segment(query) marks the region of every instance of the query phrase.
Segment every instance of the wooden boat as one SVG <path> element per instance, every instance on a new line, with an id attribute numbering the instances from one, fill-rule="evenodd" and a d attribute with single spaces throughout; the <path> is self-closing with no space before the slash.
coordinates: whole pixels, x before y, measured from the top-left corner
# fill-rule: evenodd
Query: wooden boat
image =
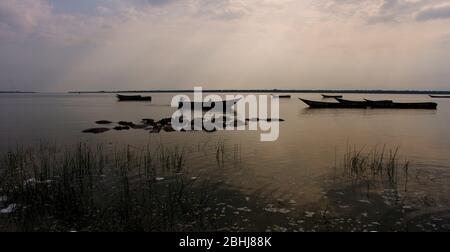
<path id="1" fill-rule="evenodd" d="M 347 100 L 339 98 L 335 98 L 338 102 L 345 105 L 349 107 L 360 108 L 365 108 L 369 107 L 367 101 L 355 101 Z"/>
<path id="2" fill-rule="evenodd" d="M 450 96 L 436 95 L 430 95 L 431 98 L 450 98 Z"/>
<path id="3" fill-rule="evenodd" d="M 234 100 L 221 101 L 201 102 L 182 102 L 184 101 L 179 102 L 179 104 L 178 109 L 187 108 L 194 110 L 198 108 L 200 108 L 205 111 L 208 111 L 218 107 L 218 103 L 221 103 L 222 109 L 227 110 L 225 109 L 230 108 L 237 103 L 241 99 L 232 99 Z"/>
<path id="4" fill-rule="evenodd" d="M 118 95 L 120 94 L 116 95 L 119 101 L 152 101 L 152 97 L 148 96 L 149 97 L 138 95 Z"/>
<path id="5" fill-rule="evenodd" d="M 342 103 L 330 102 L 321 102 L 308 100 L 300 98 L 298 98 L 306 104 L 311 108 L 355 108 L 357 107 L 350 106 Z"/>
<path id="6" fill-rule="evenodd" d="M 365 99 L 365 101 L 351 101 L 340 99 L 338 99 L 339 103 L 325 102 L 320 102 L 303 99 L 299 98 L 299 99 L 312 108 L 346 108 L 359 109 L 363 108 L 386 109 L 437 109 L 437 103 L 428 103 L 430 102 L 422 103 L 400 103 L 394 102 L 390 100 L 380 101 L 374 101 Z"/>
<path id="7" fill-rule="evenodd" d="M 433 110 L 437 109 L 438 104 L 436 103 L 431 102 L 417 103 L 399 103 L 387 100 L 388 101 L 373 101 L 365 99 L 368 103 L 369 107 L 373 108 L 392 109 L 433 109 Z"/>
<path id="8" fill-rule="evenodd" d="M 281 99 L 291 99 L 291 95 L 272 95 L 273 97 Z"/>
<path id="9" fill-rule="evenodd" d="M 343 98 L 343 96 L 341 95 L 328 95 L 322 94 L 322 97 L 325 99 L 332 99 L 339 98 Z"/>
<path id="10" fill-rule="evenodd" d="M 389 100 L 372 100 L 364 99 L 367 103 L 369 108 L 370 107 L 374 108 L 381 107 L 392 107 L 394 102 L 395 101 Z"/>

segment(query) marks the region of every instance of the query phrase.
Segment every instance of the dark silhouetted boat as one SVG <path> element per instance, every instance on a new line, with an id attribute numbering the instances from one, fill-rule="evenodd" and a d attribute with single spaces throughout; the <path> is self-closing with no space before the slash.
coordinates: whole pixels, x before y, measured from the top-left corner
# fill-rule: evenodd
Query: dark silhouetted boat
<path id="1" fill-rule="evenodd" d="M 311 108 L 357 108 L 355 107 L 341 103 L 331 102 L 321 102 L 308 100 L 300 98 L 298 98 L 306 104 Z"/>
<path id="2" fill-rule="evenodd" d="M 400 103 L 394 102 L 390 100 L 380 101 L 374 101 L 365 99 L 365 101 L 353 101 L 338 99 L 339 103 L 313 101 L 299 98 L 299 99 L 312 108 L 344 108 L 359 109 L 364 108 L 387 109 L 437 109 L 437 103 Z"/>
<path id="3" fill-rule="evenodd" d="M 134 95 L 116 95 L 119 101 L 152 101 L 152 97 L 148 96 Z"/>
<path id="4" fill-rule="evenodd" d="M 325 99 L 330 99 L 343 98 L 343 96 L 341 95 L 328 95 L 322 94 L 322 97 Z"/>
<path id="5" fill-rule="evenodd" d="M 385 101 L 377 101 L 367 100 L 366 98 L 367 104 L 368 102 L 369 107 L 373 108 L 392 109 L 437 109 L 438 104 L 436 103 L 431 102 L 417 103 L 400 103 L 387 100 Z"/>
<path id="6" fill-rule="evenodd" d="M 291 99 L 291 95 L 272 95 L 273 97 L 281 99 Z"/>
<path id="7" fill-rule="evenodd" d="M 335 98 L 338 102 L 345 105 L 349 107 L 358 108 L 365 108 L 369 107 L 368 102 L 366 101 L 355 101 L 347 100 L 339 98 Z"/>
<path id="8" fill-rule="evenodd" d="M 179 102 L 179 104 L 178 109 L 187 108 L 193 110 L 200 108 L 203 110 L 208 111 L 216 108 L 218 109 L 220 105 L 223 111 L 231 108 L 234 105 L 240 101 L 240 99 L 234 99 L 232 100 L 220 101 L 200 102 L 183 101 Z"/>
<path id="9" fill-rule="evenodd" d="M 450 98 L 450 96 L 436 95 L 430 95 L 431 98 Z"/>

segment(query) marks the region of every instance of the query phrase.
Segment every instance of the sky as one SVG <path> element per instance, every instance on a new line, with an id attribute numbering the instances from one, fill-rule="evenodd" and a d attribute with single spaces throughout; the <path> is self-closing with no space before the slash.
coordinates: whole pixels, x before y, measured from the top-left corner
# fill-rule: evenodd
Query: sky
<path id="1" fill-rule="evenodd" d="M 190 89 L 196 86 L 225 89 L 245 88 L 346 89 L 397 89 L 450 90 L 450 0 L 121 0 L 0 0 L 0 90 L 37 91 L 175 89 Z"/>

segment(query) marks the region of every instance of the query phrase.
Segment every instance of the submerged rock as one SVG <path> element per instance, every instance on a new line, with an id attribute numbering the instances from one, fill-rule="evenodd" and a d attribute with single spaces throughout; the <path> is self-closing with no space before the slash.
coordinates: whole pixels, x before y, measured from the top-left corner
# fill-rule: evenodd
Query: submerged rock
<path id="1" fill-rule="evenodd" d="M 103 125 L 112 124 L 112 122 L 107 120 L 99 120 L 101 121 L 97 121 L 96 124 Z"/>
<path id="2" fill-rule="evenodd" d="M 161 127 L 153 127 L 150 131 L 150 133 L 160 133 L 161 129 Z"/>
<path id="3" fill-rule="evenodd" d="M 142 119 L 142 120 L 141 122 L 146 125 L 156 125 L 156 124 L 155 120 L 151 119 Z"/>
<path id="4" fill-rule="evenodd" d="M 126 126 L 130 127 L 135 125 L 133 122 L 121 121 L 117 123 L 122 126 Z"/>
<path id="5" fill-rule="evenodd" d="M 172 123 L 172 118 L 164 118 L 157 122 L 157 124 L 164 125 L 162 126 L 171 125 Z"/>
<path id="6" fill-rule="evenodd" d="M 113 128 L 114 130 L 119 131 L 126 130 L 130 130 L 130 127 L 128 126 L 117 126 Z"/>
<path id="7" fill-rule="evenodd" d="M 92 129 L 87 129 L 82 132 L 83 133 L 99 134 L 102 133 L 106 132 L 110 130 L 109 128 L 90 128 Z"/>
<path id="8" fill-rule="evenodd" d="M 148 126 L 147 125 L 141 124 L 137 125 L 132 125 L 131 128 L 136 129 L 144 129 Z"/>
<path id="9" fill-rule="evenodd" d="M 174 132 L 175 130 L 171 125 L 167 125 L 163 127 L 163 130 L 166 132 Z"/>

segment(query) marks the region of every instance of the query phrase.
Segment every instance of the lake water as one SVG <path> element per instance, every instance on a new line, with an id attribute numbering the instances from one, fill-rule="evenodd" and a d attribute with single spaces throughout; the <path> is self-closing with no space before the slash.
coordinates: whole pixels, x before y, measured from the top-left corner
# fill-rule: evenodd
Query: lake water
<path id="1" fill-rule="evenodd" d="M 405 218 L 419 218 L 431 216 L 438 221 L 427 226 L 418 222 L 417 226 L 424 230 L 438 230 L 447 229 L 450 210 L 450 99 L 432 99 L 425 95 L 376 95 L 354 94 L 345 95 L 346 99 L 369 99 L 380 100 L 391 99 L 404 102 L 415 101 L 433 101 L 439 103 L 438 110 L 331 109 L 309 109 L 297 97 L 322 101 L 320 94 L 293 94 L 292 99 L 280 99 L 281 121 L 279 140 L 274 142 L 260 142 L 260 131 L 219 131 L 214 133 L 198 132 L 180 132 L 153 134 L 143 130 L 113 131 L 95 135 L 81 133 L 84 129 L 96 127 L 95 121 L 102 120 L 139 122 L 144 118 L 160 119 L 170 117 L 175 110 L 169 106 L 173 94 L 151 94 L 154 102 L 117 102 L 113 94 L 0 94 L 0 148 L 2 152 L 18 144 L 35 144 L 43 141 L 66 145 L 84 141 L 94 144 L 101 143 L 108 145 L 130 145 L 138 148 L 145 145 L 182 145 L 187 151 L 188 166 L 199 176 L 213 177 L 222 182 L 224 189 L 238 192 L 246 198 L 263 198 L 262 209 L 284 202 L 296 216 L 306 220 L 315 214 L 327 204 L 333 204 L 336 211 L 361 214 L 366 214 L 373 206 L 359 206 L 368 200 L 363 197 L 338 197 L 347 193 L 344 185 L 334 186 L 333 177 L 349 147 L 370 151 L 375 148 L 399 149 L 399 161 L 407 160 L 412 163 L 408 188 L 404 193 L 402 211 L 412 211 Z M 215 157 L 208 156 L 204 148 L 213 151 L 220 142 L 230 151 L 227 158 L 235 163 L 231 168 L 218 170 Z M 385 194 L 379 193 L 385 200 L 376 207 L 382 214 L 390 210 Z M 254 228 L 260 230 L 272 224 L 262 222 Z M 375 223 L 381 219 L 371 219 Z M 261 211 L 267 214 L 274 211 Z"/>

